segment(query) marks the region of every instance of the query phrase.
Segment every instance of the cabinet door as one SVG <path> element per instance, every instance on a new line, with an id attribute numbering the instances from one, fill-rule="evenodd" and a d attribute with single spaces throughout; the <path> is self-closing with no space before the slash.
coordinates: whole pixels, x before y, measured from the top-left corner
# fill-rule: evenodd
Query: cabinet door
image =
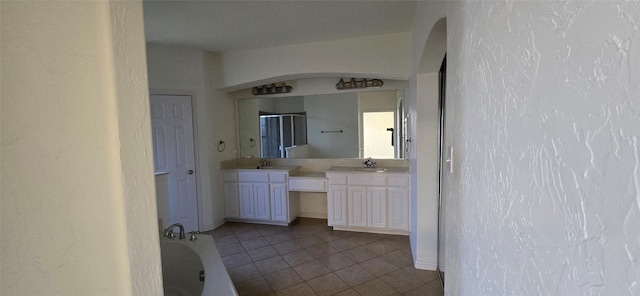
<path id="1" fill-rule="evenodd" d="M 386 188 L 382 187 L 367 187 L 367 226 L 373 228 L 386 228 L 387 204 L 387 197 Z"/>
<path id="2" fill-rule="evenodd" d="M 229 218 L 240 218 L 239 211 L 239 200 L 238 187 L 238 183 L 232 182 L 224 182 L 223 189 L 224 189 L 225 207 L 225 216 Z"/>
<path id="3" fill-rule="evenodd" d="M 349 186 L 348 189 L 348 220 L 349 226 L 366 227 L 367 225 L 367 200 L 366 187 L 356 186 Z"/>
<path id="4" fill-rule="evenodd" d="M 388 228 L 400 230 L 409 231 L 409 217 L 410 213 L 409 206 L 409 189 L 405 188 L 389 188 L 388 192 L 389 210 L 389 223 Z"/>
<path id="5" fill-rule="evenodd" d="M 242 182 L 238 185 L 239 195 L 240 217 L 243 218 L 251 219 L 255 218 L 255 208 L 253 199 L 253 183 Z"/>
<path id="6" fill-rule="evenodd" d="M 258 219 L 268 220 L 271 219 L 270 201 L 269 184 L 267 183 L 253 183 L 253 190 L 255 206 L 255 218 Z"/>
<path id="7" fill-rule="evenodd" d="M 270 188 L 271 198 L 271 219 L 274 221 L 288 221 L 288 211 L 289 213 L 288 204 L 288 187 L 286 183 L 272 183 Z"/>
<path id="8" fill-rule="evenodd" d="M 330 185 L 327 197 L 328 205 L 328 226 L 347 226 L 347 187 L 340 185 Z"/>

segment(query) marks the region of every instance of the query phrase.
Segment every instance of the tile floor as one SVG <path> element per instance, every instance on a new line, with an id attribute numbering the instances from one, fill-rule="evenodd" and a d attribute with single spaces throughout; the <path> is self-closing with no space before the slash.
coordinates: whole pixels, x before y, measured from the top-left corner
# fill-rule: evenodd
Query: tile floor
<path id="1" fill-rule="evenodd" d="M 327 226 L 327 221 L 322 219 L 299 218 L 289 227 L 240 223 L 227 223 L 214 230 L 204 233 L 212 235 L 227 270 L 234 283 L 239 294 L 255 296 L 268 295 L 293 295 L 297 296 L 314 295 L 324 296 L 333 295 L 345 296 L 350 295 L 406 295 L 441 296 L 443 292 L 436 272 L 414 269 L 408 237 L 403 236 L 337 231 Z"/>

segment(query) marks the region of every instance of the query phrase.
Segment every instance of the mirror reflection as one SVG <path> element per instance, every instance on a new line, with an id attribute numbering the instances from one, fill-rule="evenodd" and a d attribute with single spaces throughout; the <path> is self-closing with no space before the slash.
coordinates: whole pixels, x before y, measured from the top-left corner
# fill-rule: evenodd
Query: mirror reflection
<path id="1" fill-rule="evenodd" d="M 402 158 L 402 125 L 400 121 L 404 117 L 402 103 L 403 91 L 399 90 L 386 91 L 339 93 L 335 94 L 272 98 L 261 98 L 243 99 L 238 101 L 240 152 L 240 157 L 279 158 L 362 158 L 371 157 L 375 159 Z"/>

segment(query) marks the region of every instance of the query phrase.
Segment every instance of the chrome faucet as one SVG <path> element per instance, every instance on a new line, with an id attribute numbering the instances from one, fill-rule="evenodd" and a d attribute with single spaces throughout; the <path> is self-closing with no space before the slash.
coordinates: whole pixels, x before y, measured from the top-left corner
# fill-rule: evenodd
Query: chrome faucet
<path id="1" fill-rule="evenodd" d="M 179 223 L 176 223 L 169 226 L 169 227 L 164 230 L 164 236 L 170 238 L 175 238 L 175 234 L 173 231 L 174 228 L 177 227 L 179 228 L 179 239 L 185 239 L 186 237 L 183 225 Z"/>
<path id="2" fill-rule="evenodd" d="M 260 168 L 268 167 L 270 164 L 270 162 L 268 160 L 263 158 L 263 159 L 260 160 Z"/>
<path id="3" fill-rule="evenodd" d="M 376 162 L 374 162 L 371 158 L 372 157 L 367 158 L 363 163 L 364 167 L 367 168 L 375 168 Z"/>

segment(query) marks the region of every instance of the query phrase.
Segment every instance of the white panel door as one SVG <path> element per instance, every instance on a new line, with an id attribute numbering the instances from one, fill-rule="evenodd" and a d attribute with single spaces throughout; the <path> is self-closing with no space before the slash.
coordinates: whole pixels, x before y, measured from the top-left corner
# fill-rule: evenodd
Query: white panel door
<path id="1" fill-rule="evenodd" d="M 288 204 L 288 187 L 286 183 L 270 183 L 271 201 L 271 210 L 272 214 L 271 219 L 275 221 L 288 221 Z"/>
<path id="2" fill-rule="evenodd" d="M 328 226 L 348 226 L 347 215 L 347 190 L 346 186 L 340 185 L 331 185 L 329 189 L 327 197 L 328 203 Z"/>
<path id="3" fill-rule="evenodd" d="M 254 189 L 255 213 L 255 219 L 262 219 L 267 220 L 271 219 L 271 207 L 270 200 L 269 183 L 254 183 L 253 187 Z"/>
<path id="4" fill-rule="evenodd" d="M 253 183 L 243 182 L 238 184 L 239 192 L 239 196 L 240 218 L 246 218 L 251 219 L 255 218 L 255 213 L 254 194 Z"/>
<path id="5" fill-rule="evenodd" d="M 348 216 L 349 226 L 367 227 L 367 200 L 366 187 L 350 186 L 348 189 Z"/>
<path id="6" fill-rule="evenodd" d="M 375 228 L 386 228 L 387 204 L 386 192 L 386 188 L 374 187 L 368 187 L 367 190 L 367 209 L 368 227 Z"/>
<path id="7" fill-rule="evenodd" d="M 409 217 L 410 213 L 409 208 L 409 189 L 405 188 L 389 188 L 388 192 L 389 218 L 388 228 L 400 230 L 409 231 Z"/>
<path id="8" fill-rule="evenodd" d="M 151 95 L 151 114 L 154 154 L 154 166 L 156 172 L 168 172 L 169 214 L 169 221 L 163 221 L 164 226 L 175 223 L 181 223 L 187 231 L 198 230 L 198 209 L 196 191 L 195 158 L 191 96 Z"/>
<path id="9" fill-rule="evenodd" d="M 223 189 L 224 189 L 225 205 L 225 216 L 229 218 L 240 218 L 239 211 L 239 202 L 238 183 L 234 182 L 224 182 Z"/>

